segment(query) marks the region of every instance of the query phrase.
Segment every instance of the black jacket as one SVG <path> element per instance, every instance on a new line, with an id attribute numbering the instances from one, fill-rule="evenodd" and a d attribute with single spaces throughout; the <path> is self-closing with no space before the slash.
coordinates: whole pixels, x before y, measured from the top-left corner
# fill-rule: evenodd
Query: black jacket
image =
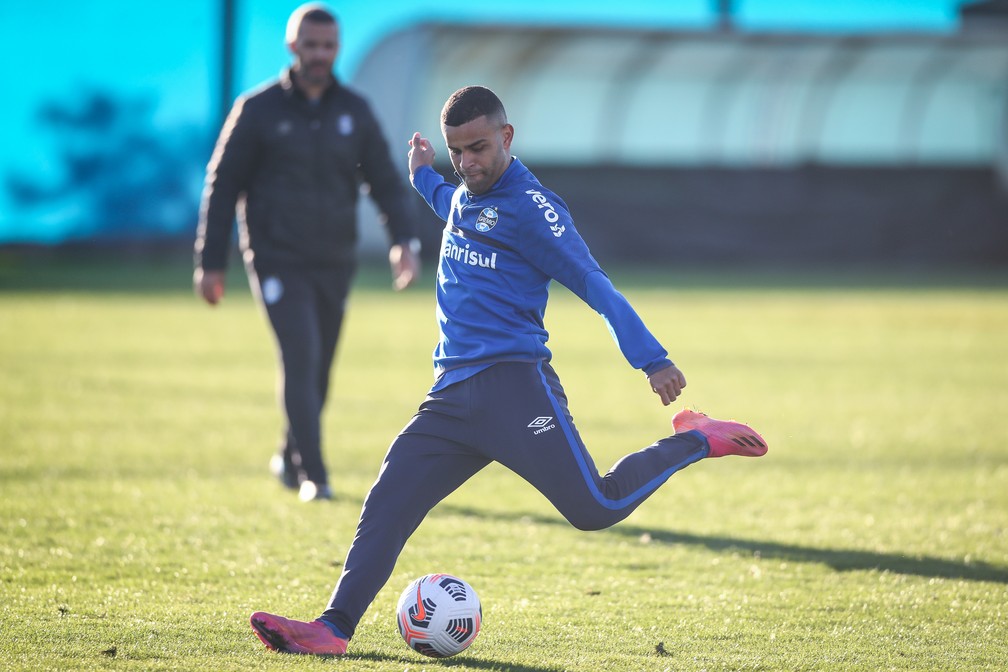
<path id="1" fill-rule="evenodd" d="M 289 69 L 279 79 L 237 99 L 220 134 L 207 170 L 195 250 L 197 265 L 209 271 L 225 268 L 236 209 L 240 226 L 240 246 L 247 256 L 250 250 L 256 261 L 319 266 L 346 263 L 354 258 L 357 239 L 357 204 L 361 181 L 370 185 L 370 195 L 384 216 L 391 242 L 403 242 L 416 235 L 403 181 L 391 162 L 387 143 L 367 102 L 359 95 L 335 81 L 314 105 L 294 85 Z"/>

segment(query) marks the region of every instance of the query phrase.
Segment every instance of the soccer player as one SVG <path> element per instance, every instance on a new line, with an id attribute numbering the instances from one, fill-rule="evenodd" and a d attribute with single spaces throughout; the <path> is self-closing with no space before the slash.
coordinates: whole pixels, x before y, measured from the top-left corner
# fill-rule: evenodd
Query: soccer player
<path id="1" fill-rule="evenodd" d="M 195 289 L 209 305 L 218 305 L 224 293 L 225 269 L 236 209 L 241 223 L 241 244 L 250 285 L 272 328 L 279 354 L 279 385 L 287 427 L 281 448 L 269 463 L 273 473 L 305 502 L 331 498 L 331 488 L 322 452 L 321 421 L 346 301 L 356 268 L 358 182 L 368 182 L 371 197 L 385 216 L 391 246 L 389 254 L 396 290 L 413 283 L 419 270 L 418 244 L 410 211 L 409 191 L 393 165 L 386 141 L 366 100 L 337 80 L 332 71 L 339 48 L 339 27 L 335 15 L 323 5 L 310 3 L 297 8 L 288 19 L 286 41 L 294 63 L 277 78 L 238 98 L 222 130 L 208 168 L 196 244 Z"/>
<path id="2" fill-rule="evenodd" d="M 730 455 L 761 456 L 768 450 L 765 440 L 745 424 L 717 420 L 687 409 L 673 417 L 674 434 L 619 460 L 605 476 L 600 476 L 573 423 L 561 382 L 552 367 L 543 320 L 549 284 L 555 278 L 603 316 L 628 363 L 645 374 L 650 387 L 665 406 L 678 398 L 687 380 L 591 255 L 574 226 L 566 205 L 509 152 L 515 132 L 498 97 L 488 88 L 473 86 L 458 90 L 444 103 L 440 127 L 461 186 L 450 185 L 432 167 L 435 152 L 428 140 L 415 133 L 410 141 L 409 164 L 412 184 L 445 223 L 435 292 L 440 338 L 434 352 L 435 382 L 415 415 L 391 444 L 377 479 L 366 498 L 355 537 L 327 608 L 316 621 L 302 622 L 258 611 L 251 616 L 251 627 L 268 648 L 283 652 L 326 655 L 343 655 L 361 617 L 392 572 L 403 545 L 431 508 L 493 460 L 501 463 L 535 486 L 574 527 L 586 530 L 604 529 L 625 518 L 674 473 L 704 458 Z"/>

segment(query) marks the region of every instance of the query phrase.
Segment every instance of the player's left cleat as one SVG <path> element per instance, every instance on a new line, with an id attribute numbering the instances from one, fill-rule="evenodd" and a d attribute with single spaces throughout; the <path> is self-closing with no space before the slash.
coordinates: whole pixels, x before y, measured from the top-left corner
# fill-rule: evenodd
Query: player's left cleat
<path id="1" fill-rule="evenodd" d="M 684 409 L 674 416 L 672 423 L 676 433 L 694 430 L 703 435 L 707 440 L 709 447 L 708 457 L 719 457 L 729 455 L 756 457 L 766 454 L 768 447 L 766 442 L 755 430 L 744 424 L 732 421 L 723 421 L 714 419 L 702 413 L 688 409 Z"/>
<path id="2" fill-rule="evenodd" d="M 297 490 L 299 487 L 299 479 L 297 471 L 291 466 L 288 465 L 281 454 L 275 454 L 271 458 L 269 464 L 270 471 L 287 489 Z"/>
<path id="3" fill-rule="evenodd" d="M 249 621 L 255 633 L 268 649 L 283 653 L 328 656 L 337 656 L 346 654 L 348 640 L 337 636 L 330 628 L 320 621 L 306 622 L 294 620 L 263 612 L 254 612 Z"/>

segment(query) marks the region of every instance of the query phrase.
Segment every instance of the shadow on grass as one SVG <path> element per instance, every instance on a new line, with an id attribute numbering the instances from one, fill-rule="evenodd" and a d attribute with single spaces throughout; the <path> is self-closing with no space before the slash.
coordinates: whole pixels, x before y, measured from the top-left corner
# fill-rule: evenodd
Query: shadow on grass
<path id="1" fill-rule="evenodd" d="M 980 561 L 961 562 L 929 556 L 919 556 L 858 550 L 826 549 L 790 544 L 720 536 L 710 536 L 659 530 L 621 523 L 602 533 L 638 539 L 647 534 L 653 543 L 702 547 L 716 552 L 747 554 L 756 557 L 799 563 L 824 564 L 839 572 L 873 570 L 923 577 L 1008 584 L 1008 569 Z M 530 520 L 538 524 L 569 526 L 562 518 L 522 514 L 507 514 L 442 504 L 434 513 L 467 516 L 508 521 Z"/>
<path id="2" fill-rule="evenodd" d="M 424 669 L 423 662 L 434 664 L 439 668 L 447 668 L 460 667 L 492 670 L 500 672 L 561 672 L 565 667 L 535 667 L 507 662 L 473 658 L 463 654 L 456 657 L 439 659 L 424 658 L 375 654 L 362 654 L 348 653 L 346 660 L 366 660 L 378 662 L 391 662 L 404 666 L 405 670 L 419 664 Z"/>

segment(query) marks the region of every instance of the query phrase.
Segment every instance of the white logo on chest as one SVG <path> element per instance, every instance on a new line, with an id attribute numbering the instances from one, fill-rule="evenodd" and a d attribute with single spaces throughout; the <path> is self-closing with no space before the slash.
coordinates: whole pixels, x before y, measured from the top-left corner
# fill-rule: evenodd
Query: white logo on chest
<path id="1" fill-rule="evenodd" d="M 497 253 L 494 252 L 488 255 L 470 249 L 468 242 L 463 248 L 453 242 L 446 241 L 443 251 L 443 256 L 447 259 L 461 262 L 470 266 L 488 268 L 496 270 Z"/>

